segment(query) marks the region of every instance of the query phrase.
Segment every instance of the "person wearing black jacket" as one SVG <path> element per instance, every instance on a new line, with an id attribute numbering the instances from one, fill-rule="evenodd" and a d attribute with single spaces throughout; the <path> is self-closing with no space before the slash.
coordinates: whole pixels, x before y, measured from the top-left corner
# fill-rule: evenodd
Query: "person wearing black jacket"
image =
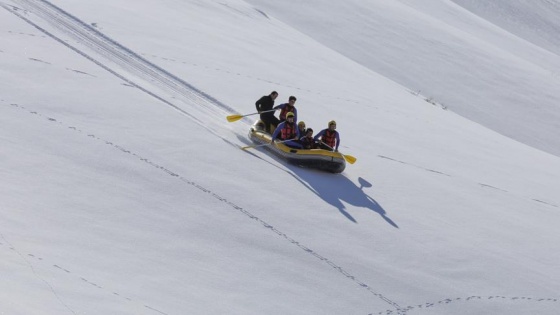
<path id="1" fill-rule="evenodd" d="M 270 133 L 273 131 L 280 122 L 278 118 L 274 115 L 275 109 L 273 109 L 274 105 L 274 102 L 278 95 L 277 91 L 271 91 L 270 95 L 266 95 L 257 100 L 255 104 L 257 110 L 260 114 L 260 119 L 264 122 L 266 131 Z"/>
<path id="2" fill-rule="evenodd" d="M 305 135 L 300 138 L 300 141 L 304 149 L 316 149 L 318 146 L 315 140 L 314 141 L 313 132 L 314 132 L 312 128 L 307 128 L 306 131 Z"/>

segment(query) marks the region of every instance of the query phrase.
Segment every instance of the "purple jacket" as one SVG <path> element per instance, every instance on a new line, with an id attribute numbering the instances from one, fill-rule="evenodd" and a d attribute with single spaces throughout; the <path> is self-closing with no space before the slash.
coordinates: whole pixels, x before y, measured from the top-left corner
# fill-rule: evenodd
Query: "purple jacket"
<path id="1" fill-rule="evenodd" d="M 340 143 L 340 139 L 338 131 L 336 131 L 335 129 L 334 134 L 336 140 L 336 144 L 334 148 L 333 149 L 337 151 Z M 316 135 L 315 135 L 314 139 L 317 141 L 321 141 L 320 138 L 330 129 L 323 129 Z"/>

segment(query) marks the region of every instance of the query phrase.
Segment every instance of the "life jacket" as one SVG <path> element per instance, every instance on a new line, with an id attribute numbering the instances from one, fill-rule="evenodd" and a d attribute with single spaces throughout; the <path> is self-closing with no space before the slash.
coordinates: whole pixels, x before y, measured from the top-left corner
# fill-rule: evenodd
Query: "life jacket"
<path id="1" fill-rule="evenodd" d="M 286 121 L 284 124 L 284 126 L 280 131 L 280 136 L 281 140 L 286 140 L 295 138 L 297 134 L 296 127 L 297 129 L 297 125 L 294 123 L 290 123 Z"/>
<path id="2" fill-rule="evenodd" d="M 288 102 L 287 105 L 282 108 L 280 114 L 279 113 L 280 120 L 285 120 L 288 112 L 294 112 L 294 108 L 296 107 L 290 105 Z"/>
<path id="3" fill-rule="evenodd" d="M 323 142 L 332 148 L 335 148 L 336 142 L 336 135 L 337 131 L 330 131 L 328 128 L 323 135 L 321 137 L 321 141 Z"/>

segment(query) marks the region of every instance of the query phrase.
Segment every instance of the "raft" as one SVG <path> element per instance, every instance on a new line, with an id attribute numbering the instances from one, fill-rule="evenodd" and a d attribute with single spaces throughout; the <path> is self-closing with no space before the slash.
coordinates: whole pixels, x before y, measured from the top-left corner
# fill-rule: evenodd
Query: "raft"
<path id="1" fill-rule="evenodd" d="M 274 144 L 263 146 L 266 149 L 291 164 L 303 167 L 316 169 L 335 173 L 339 173 L 343 172 L 346 166 L 345 156 L 340 153 L 322 149 L 299 149 L 289 147 L 283 143 L 274 143 Z M 272 138 L 271 134 L 265 131 L 264 124 L 262 121 L 258 120 L 251 126 L 249 133 L 249 139 L 258 145 L 270 143 Z"/>

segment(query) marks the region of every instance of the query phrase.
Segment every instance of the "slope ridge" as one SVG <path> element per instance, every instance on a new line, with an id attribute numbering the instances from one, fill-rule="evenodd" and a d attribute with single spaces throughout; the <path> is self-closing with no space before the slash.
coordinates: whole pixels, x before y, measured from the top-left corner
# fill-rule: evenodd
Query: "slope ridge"
<path id="1" fill-rule="evenodd" d="M 413 91 L 418 91 L 462 116 L 515 140 L 560 157 L 560 141 L 557 135 L 560 131 L 556 121 L 560 120 L 557 105 L 560 101 L 560 93 L 557 86 L 560 81 L 560 57 L 520 37 L 509 35 L 516 34 L 500 28 L 489 19 L 482 18 L 454 2 L 435 0 L 421 2 L 409 0 L 402 0 L 391 2 L 366 2 L 353 0 L 326 6 L 315 0 L 296 3 L 287 6 L 268 0 L 247 0 L 252 4 L 316 40 L 377 73 L 402 85 Z M 539 131 L 535 132 L 533 126 L 534 121 L 540 122 Z M 325 21 L 324 16 L 334 17 Z M 447 28 L 448 23 L 456 28 Z M 500 14 L 497 8 L 493 13 Z"/>

